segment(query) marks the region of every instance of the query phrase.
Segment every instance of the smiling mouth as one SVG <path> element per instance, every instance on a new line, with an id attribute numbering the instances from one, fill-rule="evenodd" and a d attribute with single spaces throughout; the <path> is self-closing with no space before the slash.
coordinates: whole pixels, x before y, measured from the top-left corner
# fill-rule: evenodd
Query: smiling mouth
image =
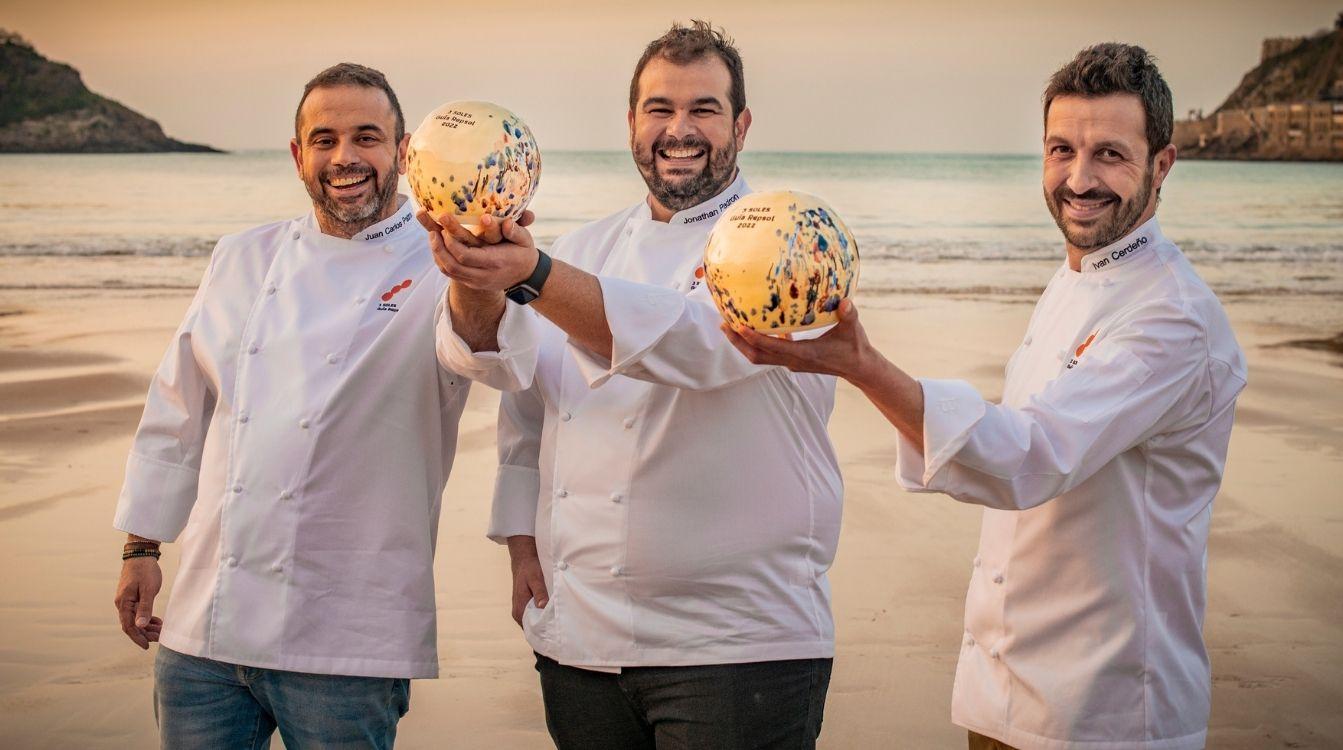
<path id="1" fill-rule="evenodd" d="M 1074 199 L 1064 199 L 1063 202 L 1067 209 L 1067 213 L 1073 218 L 1080 219 L 1094 218 L 1114 203 L 1115 199 L 1088 200 Z"/>
<path id="2" fill-rule="evenodd" d="M 657 155 L 662 159 L 673 162 L 686 162 L 696 160 L 704 156 L 706 152 L 703 148 L 693 147 L 672 147 L 672 148 L 657 149 Z"/>
<path id="3" fill-rule="evenodd" d="M 325 183 L 339 193 L 352 192 L 371 180 L 372 172 L 367 174 L 347 176 L 335 178 L 329 178 Z"/>

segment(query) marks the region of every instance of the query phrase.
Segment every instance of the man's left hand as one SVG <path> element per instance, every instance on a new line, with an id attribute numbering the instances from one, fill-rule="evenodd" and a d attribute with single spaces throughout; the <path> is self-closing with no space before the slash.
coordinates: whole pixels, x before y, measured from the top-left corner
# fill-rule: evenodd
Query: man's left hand
<path id="1" fill-rule="evenodd" d="M 437 221 L 422 209 L 416 216 L 429 232 L 431 250 L 441 271 L 451 279 L 475 290 L 501 292 L 529 278 L 538 263 L 539 252 L 531 235 L 524 227 L 531 223 L 532 215 L 528 210 L 519 221 L 508 219 L 501 221 L 491 216 L 482 216 L 479 234 L 474 234 L 461 225 L 453 215 L 445 214 Z"/>

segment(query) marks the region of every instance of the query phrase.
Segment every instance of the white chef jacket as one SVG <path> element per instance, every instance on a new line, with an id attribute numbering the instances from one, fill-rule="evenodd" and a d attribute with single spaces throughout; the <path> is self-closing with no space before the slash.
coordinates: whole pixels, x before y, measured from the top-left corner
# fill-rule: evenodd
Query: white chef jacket
<path id="1" fill-rule="evenodd" d="M 623 667 L 734 663 L 834 656 L 827 572 L 836 551 L 842 500 L 842 477 L 825 427 L 834 401 L 834 378 L 751 365 L 718 330 L 721 319 L 698 273 L 712 221 L 749 189 L 740 175 L 725 192 L 662 223 L 653 220 L 646 201 L 561 237 L 552 247 L 553 256 L 599 276 L 614 345 L 611 362 L 569 342 L 564 332 L 529 309 L 509 304 L 499 332 L 499 352 L 472 354 L 444 314 L 438 322 L 438 349 L 445 366 L 503 390 L 499 427 L 500 464 L 489 536 L 499 542 L 512 535 L 535 535 L 550 601 L 544 610 L 529 604 L 523 619 L 527 640 L 536 651 L 562 663 L 610 671 Z"/>
<path id="2" fill-rule="evenodd" d="M 1122 239 L 1081 259 L 1081 272 L 1059 269 L 1034 310 L 1024 341 L 1008 363 L 1002 404 L 988 403 L 963 381 L 924 380 L 924 452 L 902 437 L 898 449 L 898 481 L 910 490 L 944 492 L 961 501 L 987 506 L 966 602 L 965 632 L 954 684 L 952 713 L 955 723 L 1020 748 L 1120 748 L 1175 749 L 1204 747 L 1210 702 L 1210 667 L 1201 632 L 1206 600 L 1206 552 L 1212 502 L 1221 481 L 1237 396 L 1247 380 L 1244 358 L 1220 303 L 1153 218 Z"/>
<path id="3" fill-rule="evenodd" d="M 415 204 L 404 198 L 396 214 L 349 241 L 321 233 L 313 214 L 224 237 L 217 245 L 200 286 L 151 384 L 142 421 L 135 436 L 114 527 L 147 538 L 181 542 L 181 561 L 159 642 L 178 652 L 249 666 L 328 674 L 418 678 L 437 676 L 435 608 L 432 563 L 441 496 L 454 457 L 458 422 L 470 382 L 439 367 L 434 353 L 433 312 L 447 285 L 426 249 L 426 234 L 414 217 Z"/>

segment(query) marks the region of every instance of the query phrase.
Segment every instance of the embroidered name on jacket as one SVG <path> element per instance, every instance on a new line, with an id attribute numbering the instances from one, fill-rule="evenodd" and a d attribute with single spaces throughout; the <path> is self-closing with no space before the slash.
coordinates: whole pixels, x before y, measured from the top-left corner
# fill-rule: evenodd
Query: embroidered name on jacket
<path id="1" fill-rule="evenodd" d="M 399 308 L 396 303 L 392 301 L 397 294 L 411 286 L 412 280 L 406 279 L 381 295 L 382 302 L 378 305 L 378 310 L 385 311 L 397 312 Z"/>

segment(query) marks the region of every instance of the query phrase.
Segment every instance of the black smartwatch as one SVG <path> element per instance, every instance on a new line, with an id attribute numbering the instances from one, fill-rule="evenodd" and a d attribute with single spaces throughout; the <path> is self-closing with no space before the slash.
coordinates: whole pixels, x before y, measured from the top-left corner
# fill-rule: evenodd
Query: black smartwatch
<path id="1" fill-rule="evenodd" d="M 539 296 L 551 269 L 551 258 L 545 252 L 538 250 L 538 261 L 530 276 L 518 284 L 505 290 L 506 298 L 520 305 L 527 305 Z"/>

